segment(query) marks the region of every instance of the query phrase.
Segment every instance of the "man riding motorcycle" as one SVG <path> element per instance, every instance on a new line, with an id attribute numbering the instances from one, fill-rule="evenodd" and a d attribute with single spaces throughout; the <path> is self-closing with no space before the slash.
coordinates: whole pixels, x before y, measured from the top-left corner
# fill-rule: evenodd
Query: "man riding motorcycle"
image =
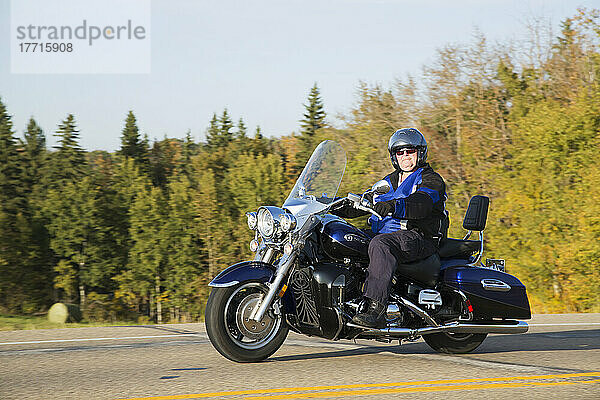
<path id="1" fill-rule="evenodd" d="M 446 193 L 444 179 L 426 163 L 428 150 L 425 138 L 421 132 L 413 127 L 396 130 L 389 140 L 388 151 L 395 171 L 383 178 L 390 184 L 391 190 L 384 194 L 367 197 L 373 204 L 373 209 L 382 216 L 381 220 L 371 214 L 369 221 L 374 236 L 369 245 L 369 261 L 368 274 L 364 287 L 364 299 L 357 314 L 352 321 L 357 324 L 369 327 L 379 327 L 385 325 L 385 314 L 393 276 L 398 265 L 426 258 L 437 252 L 440 239 L 446 235 L 447 227 L 447 214 L 445 208 Z M 342 217 L 353 218 L 368 213 L 344 206 L 332 213 Z"/>

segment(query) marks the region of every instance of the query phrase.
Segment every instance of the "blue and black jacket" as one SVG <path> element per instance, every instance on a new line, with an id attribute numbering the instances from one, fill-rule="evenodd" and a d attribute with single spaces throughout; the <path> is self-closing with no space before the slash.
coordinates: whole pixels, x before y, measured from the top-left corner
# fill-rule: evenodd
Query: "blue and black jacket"
<path id="1" fill-rule="evenodd" d="M 414 229 L 420 231 L 425 237 L 437 239 L 445 236 L 447 229 L 447 215 L 445 210 L 446 190 L 445 184 L 441 176 L 432 169 L 429 164 L 425 164 L 407 177 L 403 182 L 399 183 L 399 171 L 395 171 L 384 178 L 391 186 L 390 192 L 375 196 L 374 202 L 395 201 L 395 209 L 391 215 L 385 216 L 380 220 L 373 215 L 369 219 L 373 233 L 388 233 L 402 229 L 403 220 L 407 221 L 407 229 Z"/>
<path id="2" fill-rule="evenodd" d="M 396 170 L 384 178 L 390 185 L 391 189 L 388 193 L 374 196 L 374 203 L 385 201 L 395 201 L 395 208 L 392 214 L 384 217 L 381 221 L 372 215 L 369 219 L 372 231 L 377 234 L 394 232 L 401 229 L 404 224 L 406 229 L 419 231 L 424 237 L 436 240 L 446 236 L 448 227 L 448 217 L 445 209 L 446 187 L 443 178 L 431 168 L 428 163 L 416 170 L 399 184 L 399 176 L 400 172 Z M 347 208 L 343 210 L 335 210 L 335 214 L 345 218 L 354 218 L 368 213 L 354 209 Z"/>

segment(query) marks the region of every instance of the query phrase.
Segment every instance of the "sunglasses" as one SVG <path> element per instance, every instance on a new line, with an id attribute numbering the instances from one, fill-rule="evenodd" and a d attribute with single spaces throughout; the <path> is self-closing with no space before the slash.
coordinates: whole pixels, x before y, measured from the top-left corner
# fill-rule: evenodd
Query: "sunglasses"
<path id="1" fill-rule="evenodd" d="M 415 148 L 409 148 L 407 149 L 399 149 L 395 151 L 395 154 L 398 156 L 406 154 L 407 155 L 411 155 L 417 153 L 417 149 Z"/>

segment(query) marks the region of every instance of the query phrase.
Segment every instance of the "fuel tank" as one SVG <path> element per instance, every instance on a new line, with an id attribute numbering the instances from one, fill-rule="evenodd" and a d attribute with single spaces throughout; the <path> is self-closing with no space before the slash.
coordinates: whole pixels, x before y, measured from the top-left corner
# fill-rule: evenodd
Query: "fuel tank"
<path id="1" fill-rule="evenodd" d="M 322 249 L 329 257 L 335 260 L 342 261 L 347 257 L 355 261 L 368 261 L 368 248 L 370 239 L 365 233 L 341 219 L 337 218 L 329 221 L 324 224 L 320 237 Z"/>

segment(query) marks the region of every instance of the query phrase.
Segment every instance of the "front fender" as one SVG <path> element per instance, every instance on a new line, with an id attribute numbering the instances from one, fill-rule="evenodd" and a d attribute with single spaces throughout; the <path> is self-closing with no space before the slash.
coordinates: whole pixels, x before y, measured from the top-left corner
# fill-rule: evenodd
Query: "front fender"
<path id="1" fill-rule="evenodd" d="M 245 261 L 232 265 L 221 272 L 210 282 L 208 286 L 213 287 L 227 287 L 236 285 L 241 282 L 251 281 L 268 282 L 271 280 L 276 271 L 273 265 L 260 261 Z"/>

